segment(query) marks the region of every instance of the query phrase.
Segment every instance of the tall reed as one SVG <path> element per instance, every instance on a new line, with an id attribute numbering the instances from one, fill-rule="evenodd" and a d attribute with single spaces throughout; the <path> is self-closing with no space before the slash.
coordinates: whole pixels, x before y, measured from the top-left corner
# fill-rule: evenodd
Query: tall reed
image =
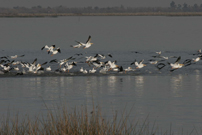
<path id="1" fill-rule="evenodd" d="M 171 128 L 167 131 L 163 131 L 158 128 L 155 123 L 151 123 L 148 121 L 148 117 L 142 122 L 135 119 L 131 119 L 130 114 L 125 111 L 119 115 L 117 112 L 114 112 L 113 117 L 104 117 L 101 112 L 101 108 L 99 106 L 95 107 L 93 104 L 93 109 L 89 111 L 86 107 L 76 108 L 72 111 L 68 111 L 69 109 L 63 106 L 62 109 L 57 108 L 53 110 L 49 110 L 46 114 L 40 114 L 34 117 L 35 118 L 30 118 L 28 115 L 20 119 L 19 114 L 16 115 L 15 118 L 11 118 L 9 114 L 1 120 L 0 131 L 0 135 L 43 135 L 82 135 L 167 135 L 174 134 L 171 129 Z"/>

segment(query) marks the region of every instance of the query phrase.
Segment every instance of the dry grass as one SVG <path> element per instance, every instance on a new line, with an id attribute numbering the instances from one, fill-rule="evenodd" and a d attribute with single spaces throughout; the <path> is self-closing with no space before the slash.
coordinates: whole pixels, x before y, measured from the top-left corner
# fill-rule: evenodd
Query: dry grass
<path id="1" fill-rule="evenodd" d="M 139 135 L 146 134 L 144 135 L 151 134 L 155 134 L 155 131 L 150 131 L 148 124 L 146 121 L 141 125 L 139 125 L 139 122 L 128 120 L 129 115 L 124 112 L 121 114 L 121 118 L 118 118 L 118 113 L 114 113 L 113 117 L 108 119 L 104 118 L 101 113 L 101 109 L 98 107 L 93 107 L 92 111 L 88 112 L 87 107 L 82 107 L 78 110 L 75 108 L 72 112 L 68 112 L 67 108 L 63 107 L 63 109 L 58 109 L 60 108 L 54 109 L 58 111 L 49 111 L 45 116 L 43 115 L 36 116 L 35 118 L 30 119 L 29 116 L 25 116 L 23 119 L 19 120 L 19 115 L 17 114 L 15 118 L 11 119 L 9 115 L 1 121 L 0 130 L 0 135 L 18 135 L 16 134 L 23 135 L 40 135 L 38 134 L 59 135 L 118 135 L 135 134 Z"/>
<path id="2" fill-rule="evenodd" d="M 131 120 L 130 113 L 126 113 L 125 111 L 118 116 L 118 113 L 115 112 L 112 118 L 104 118 L 99 107 L 93 107 L 92 111 L 88 112 L 87 107 L 82 107 L 78 110 L 75 108 L 72 112 L 68 112 L 68 108 L 62 107 L 62 109 L 56 108 L 57 111 L 49 111 L 45 116 L 43 115 L 35 116 L 37 117 L 30 119 L 28 115 L 19 121 L 19 117 L 18 113 L 14 119 L 10 119 L 9 115 L 1 121 L 0 130 L 0 135 L 43 135 L 82 135 L 167 135 L 174 134 L 170 128 L 169 130 L 164 132 L 159 129 L 155 124 L 155 122 L 151 124 L 147 118 L 143 121 L 136 121 L 135 119 Z"/>

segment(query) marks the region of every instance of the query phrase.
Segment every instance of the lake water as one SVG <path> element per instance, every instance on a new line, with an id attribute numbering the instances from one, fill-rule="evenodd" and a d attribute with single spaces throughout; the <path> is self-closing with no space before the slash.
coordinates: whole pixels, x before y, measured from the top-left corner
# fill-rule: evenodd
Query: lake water
<path id="1" fill-rule="evenodd" d="M 85 104 L 91 111 L 93 102 L 101 108 L 106 117 L 111 117 L 116 109 L 119 114 L 125 110 L 129 112 L 131 108 L 130 117 L 144 121 L 148 115 L 148 119 L 152 124 L 155 120 L 160 129 L 169 131 L 171 124 L 173 132 L 177 132 L 183 129 L 185 133 L 190 133 L 195 128 L 192 134 L 201 133 L 202 119 L 202 86 L 201 81 L 202 65 L 201 61 L 192 64 L 172 72 L 168 62 L 173 63 L 179 56 L 181 57 L 180 64 L 187 59 L 196 58 L 197 49 L 201 49 L 202 37 L 202 30 L 201 26 L 202 22 L 202 17 L 137 17 L 112 17 L 69 17 L 47 18 L 0 18 L 0 26 L 1 30 L 0 34 L 1 40 L 0 57 L 18 55 L 26 55 L 13 60 L 32 63 L 36 57 L 38 63 L 48 62 L 54 59 L 61 60 L 72 56 L 76 59 L 67 62 L 76 61 L 78 65 L 68 72 L 58 73 L 53 72 L 60 67 L 58 63 L 49 63 L 43 66 L 44 68 L 50 65 L 53 69 L 53 71 L 40 74 L 29 73 L 22 75 L 16 75 L 17 71 L 13 71 L 0 75 L 0 114 L 3 116 L 7 114 L 8 110 L 14 114 L 17 112 L 34 116 L 39 113 L 43 113 L 47 111 L 46 105 L 53 110 L 55 105 L 66 104 L 70 108 L 79 107 Z M 100 59 L 104 62 L 108 60 L 113 61 L 117 60 L 117 65 L 122 66 L 124 69 L 130 66 L 135 70 L 135 65 L 130 65 L 135 60 L 140 61 L 144 58 L 144 62 L 147 66 L 141 69 L 137 69 L 134 71 L 120 73 L 113 71 L 109 71 L 105 74 L 99 73 L 100 67 L 95 74 L 85 74 L 78 72 L 81 67 L 88 70 L 93 68 L 85 62 L 85 56 L 92 56 L 98 53 L 105 54 L 107 59 Z M 162 58 L 154 58 L 157 51 L 162 51 L 161 55 L 169 58 L 162 61 L 166 66 L 160 70 L 155 66 L 149 63 L 151 59 L 162 60 Z M 94 45 L 87 49 L 69 47 L 76 44 L 75 40 L 85 42 L 90 34 Z M 51 45 L 54 44 L 61 49 L 61 53 L 51 56 L 46 51 L 40 49 L 45 45 Z M 74 55 L 78 53 L 83 53 L 80 56 Z M 109 52 L 113 57 L 106 56 Z"/>

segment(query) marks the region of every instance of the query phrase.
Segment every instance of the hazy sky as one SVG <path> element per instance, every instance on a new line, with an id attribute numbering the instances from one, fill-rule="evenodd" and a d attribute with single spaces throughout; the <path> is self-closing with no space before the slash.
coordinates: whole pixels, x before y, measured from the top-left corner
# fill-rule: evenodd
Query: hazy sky
<path id="1" fill-rule="evenodd" d="M 186 3 L 189 5 L 191 5 L 198 4 L 198 5 L 202 4 L 202 1 L 200 0 L 0 0 L 0 7 L 8 7 L 21 6 L 28 7 L 37 6 L 39 5 L 43 7 L 49 7 L 47 6 L 53 7 L 62 5 L 68 7 L 81 7 L 92 6 L 105 7 L 109 6 L 110 7 L 114 6 L 118 6 L 122 5 L 126 7 L 167 7 L 170 5 L 171 1 L 173 1 L 177 4 L 181 4 Z"/>

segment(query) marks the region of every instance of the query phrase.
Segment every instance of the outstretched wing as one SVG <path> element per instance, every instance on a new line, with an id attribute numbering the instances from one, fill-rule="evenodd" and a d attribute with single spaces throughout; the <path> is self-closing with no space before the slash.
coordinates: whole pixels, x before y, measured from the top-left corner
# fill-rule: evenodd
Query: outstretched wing
<path id="1" fill-rule="evenodd" d="M 20 55 L 22 56 L 17 56 L 20 57 L 24 57 L 26 55 Z"/>
<path id="2" fill-rule="evenodd" d="M 44 46 L 40 49 L 42 50 L 46 47 Z"/>
<path id="3" fill-rule="evenodd" d="M 179 56 L 175 62 L 175 63 L 179 63 L 180 59 L 181 61 L 181 56 Z"/>
<path id="4" fill-rule="evenodd" d="M 141 64 L 142 64 L 144 60 L 144 59 L 139 62 Z"/>
<path id="5" fill-rule="evenodd" d="M 163 63 L 159 63 L 156 67 L 160 70 L 164 67 L 167 66 Z"/>
<path id="6" fill-rule="evenodd" d="M 34 65 L 36 64 L 37 58 L 31 63 Z"/>
<path id="7" fill-rule="evenodd" d="M 90 42 L 91 38 L 91 36 L 89 34 L 88 41 L 87 39 L 86 43 Z"/>
<path id="8" fill-rule="evenodd" d="M 60 54 L 61 52 L 60 48 L 59 47 L 57 50 Z"/>

